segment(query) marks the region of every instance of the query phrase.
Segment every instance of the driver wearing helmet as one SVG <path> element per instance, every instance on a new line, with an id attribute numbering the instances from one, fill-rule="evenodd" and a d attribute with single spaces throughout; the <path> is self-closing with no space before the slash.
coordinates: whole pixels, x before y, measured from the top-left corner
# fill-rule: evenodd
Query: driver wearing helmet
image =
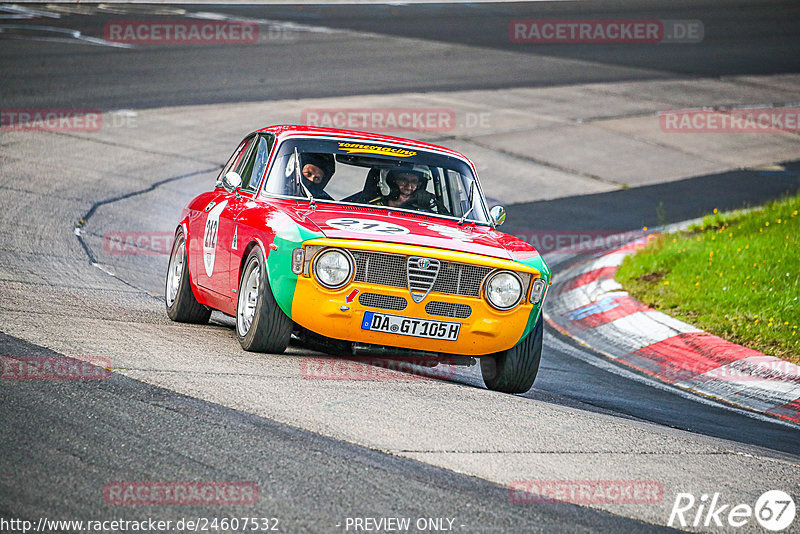
<path id="1" fill-rule="evenodd" d="M 301 178 L 305 186 L 314 198 L 326 200 L 334 200 L 328 193 L 324 191 L 324 188 L 330 180 L 335 171 L 335 161 L 332 154 L 316 153 L 305 153 L 300 156 L 301 166 Z"/>
<path id="2" fill-rule="evenodd" d="M 426 191 L 428 172 L 416 167 L 411 170 L 390 170 L 386 177 L 386 182 L 389 187 L 389 194 L 378 196 L 368 202 L 372 204 L 441 213 L 447 213 L 434 195 Z"/>

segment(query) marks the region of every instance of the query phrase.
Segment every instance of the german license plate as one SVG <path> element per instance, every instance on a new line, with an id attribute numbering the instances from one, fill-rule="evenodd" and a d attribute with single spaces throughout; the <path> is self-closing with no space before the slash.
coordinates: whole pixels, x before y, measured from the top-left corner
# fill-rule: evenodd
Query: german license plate
<path id="1" fill-rule="evenodd" d="M 362 329 L 416 337 L 455 341 L 458 337 L 461 324 L 456 322 L 438 321 L 398 316 L 366 311 L 362 323 Z"/>

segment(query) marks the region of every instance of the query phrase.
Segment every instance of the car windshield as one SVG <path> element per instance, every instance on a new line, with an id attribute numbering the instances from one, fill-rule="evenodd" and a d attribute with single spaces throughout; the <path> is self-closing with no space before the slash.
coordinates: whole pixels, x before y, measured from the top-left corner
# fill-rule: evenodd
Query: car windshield
<path id="1" fill-rule="evenodd" d="M 484 199 L 470 166 L 464 160 L 443 154 L 371 141 L 318 138 L 289 138 L 279 146 L 263 192 L 267 194 L 305 198 L 310 194 L 316 199 L 342 203 L 360 204 L 397 209 L 419 211 L 442 216 L 458 218 L 489 224 L 489 220 Z"/>

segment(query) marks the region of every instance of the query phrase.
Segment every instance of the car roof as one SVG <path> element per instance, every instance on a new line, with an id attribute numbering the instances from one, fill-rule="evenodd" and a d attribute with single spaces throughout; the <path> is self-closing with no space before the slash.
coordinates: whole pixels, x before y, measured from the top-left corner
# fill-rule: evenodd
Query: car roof
<path id="1" fill-rule="evenodd" d="M 420 141 L 369 132 L 318 127 L 301 125 L 285 125 L 274 125 L 263 128 L 257 131 L 274 133 L 276 136 L 281 137 L 296 134 L 314 135 L 353 138 L 372 141 L 399 144 L 420 149 L 434 150 L 455 156 L 466 160 L 472 163 L 466 156 L 454 150 L 444 147 Z"/>

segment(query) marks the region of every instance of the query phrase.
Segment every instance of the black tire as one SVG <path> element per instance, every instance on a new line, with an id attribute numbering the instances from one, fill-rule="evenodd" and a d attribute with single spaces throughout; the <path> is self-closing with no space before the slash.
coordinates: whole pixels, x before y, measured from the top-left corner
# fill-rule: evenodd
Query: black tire
<path id="1" fill-rule="evenodd" d="M 481 358 L 481 372 L 487 388 L 500 392 L 518 394 L 527 392 L 532 386 L 537 375 L 541 357 L 543 341 L 543 319 L 540 312 L 539 319 L 530 333 L 513 347 L 505 351 Z"/>
<path id="2" fill-rule="evenodd" d="M 238 293 L 236 322 L 236 334 L 241 345 L 245 350 L 255 352 L 265 352 L 277 354 L 284 352 L 289 344 L 293 327 L 293 322 L 280 308 L 275 300 L 270 286 L 260 248 L 256 246 L 249 255 L 246 261 L 240 277 Z M 248 285 L 252 282 L 251 276 L 257 269 L 257 289 L 248 292 Z M 246 316 L 252 313 L 252 318 L 248 326 Z M 256 297 L 251 299 L 249 295 Z"/>
<path id="3" fill-rule="evenodd" d="M 199 303 L 192 291 L 189 275 L 185 239 L 181 229 L 176 234 L 170 257 L 168 269 L 165 281 L 165 303 L 168 315 L 171 320 L 178 322 L 201 324 L 207 323 L 212 312 L 209 308 Z"/>

